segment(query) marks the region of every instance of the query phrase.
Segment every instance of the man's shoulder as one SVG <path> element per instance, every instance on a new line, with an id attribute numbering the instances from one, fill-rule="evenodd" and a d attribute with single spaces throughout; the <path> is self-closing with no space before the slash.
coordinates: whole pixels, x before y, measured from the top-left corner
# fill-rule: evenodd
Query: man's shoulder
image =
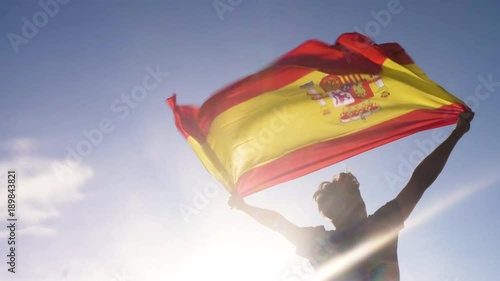
<path id="1" fill-rule="evenodd" d="M 404 227 L 404 219 L 402 214 L 401 207 L 395 199 L 388 202 L 383 206 L 379 208 L 376 212 L 369 216 L 368 215 L 367 222 L 370 224 L 375 224 L 390 227 L 397 227 L 401 229 Z"/>

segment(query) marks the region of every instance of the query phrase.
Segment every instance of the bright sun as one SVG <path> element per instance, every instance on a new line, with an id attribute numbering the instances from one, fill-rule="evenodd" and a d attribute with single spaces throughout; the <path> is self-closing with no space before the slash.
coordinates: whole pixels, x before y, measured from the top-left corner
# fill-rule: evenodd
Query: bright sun
<path id="1" fill-rule="evenodd" d="M 183 280 L 196 281 L 215 278 L 219 281 L 232 281 L 236 280 L 240 281 L 271 280 L 291 280 L 286 278 L 288 271 L 301 265 L 294 253 L 294 247 L 286 242 L 279 234 L 273 233 L 266 229 L 260 228 L 260 225 L 256 225 L 256 229 L 257 233 L 243 233 L 233 229 L 226 232 L 228 225 L 220 225 L 220 231 L 201 243 L 203 245 L 197 248 L 196 252 L 187 254 L 185 260 L 189 263 L 184 265 L 183 276 Z"/>

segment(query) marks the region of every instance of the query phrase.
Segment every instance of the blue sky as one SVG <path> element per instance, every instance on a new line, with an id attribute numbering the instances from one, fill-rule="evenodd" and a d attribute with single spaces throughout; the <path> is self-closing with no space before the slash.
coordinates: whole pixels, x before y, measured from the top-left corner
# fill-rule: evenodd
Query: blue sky
<path id="1" fill-rule="evenodd" d="M 286 240 L 262 227 L 243 214 L 229 209 L 226 203 L 228 195 L 207 172 L 175 127 L 165 100 L 175 91 L 181 104 L 200 104 L 218 89 L 239 78 L 259 70 L 280 55 L 311 38 L 333 43 L 343 32 L 362 31 L 378 43 L 399 42 L 428 76 L 471 106 L 477 112 L 471 131 L 460 141 L 440 177 L 427 192 L 406 224 L 399 241 L 399 255 L 402 280 L 493 280 L 498 276 L 500 216 L 497 200 L 500 196 L 498 110 L 500 86 L 498 24 L 498 1 L 381 1 L 250 1 L 246 0 L 194 1 L 9 1 L 0 3 L 0 68 L 3 88 L 1 94 L 0 180 L 6 183 L 6 170 L 13 168 L 18 172 L 18 238 L 16 274 L 8 273 L 5 254 L 8 248 L 5 227 L 0 232 L 0 280 L 131 280 L 234 280 L 235 276 L 240 280 L 307 280 L 311 271 Z M 370 214 L 396 196 L 409 176 L 399 171 L 403 165 L 415 166 L 410 156 L 425 152 L 420 143 L 434 145 L 452 130 L 452 126 L 417 134 L 373 150 L 317 172 L 250 196 L 246 202 L 278 211 L 300 226 L 329 224 L 318 215 L 311 197 L 318 183 L 347 168 L 357 175 Z M 0 189 L 0 222 L 6 224 L 6 188 Z M 144 84 L 149 88 L 137 102 L 129 99 L 131 92 Z M 390 19 L 378 17 L 392 9 Z"/>

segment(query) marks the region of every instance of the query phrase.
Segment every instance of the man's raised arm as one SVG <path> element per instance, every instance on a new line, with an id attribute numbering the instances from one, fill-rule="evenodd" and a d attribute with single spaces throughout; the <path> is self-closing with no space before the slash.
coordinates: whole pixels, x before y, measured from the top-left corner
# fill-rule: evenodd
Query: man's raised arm
<path id="1" fill-rule="evenodd" d="M 230 198 L 228 203 L 231 207 L 242 211 L 252 217 L 256 221 L 274 231 L 278 232 L 288 240 L 294 244 L 299 243 L 301 238 L 300 235 L 301 231 L 300 227 L 297 226 L 286 219 L 279 213 L 271 210 L 259 208 L 246 204 L 242 198 L 237 194 L 233 194 Z"/>
<path id="2" fill-rule="evenodd" d="M 462 112 L 459 117 L 459 119 L 456 127 L 449 137 L 441 144 L 420 163 L 414 171 L 409 181 L 396 198 L 401 208 L 404 220 L 406 220 L 425 191 L 435 180 L 441 172 L 447 161 L 454 147 L 464 134 L 469 130 L 474 114 L 473 112 Z"/>

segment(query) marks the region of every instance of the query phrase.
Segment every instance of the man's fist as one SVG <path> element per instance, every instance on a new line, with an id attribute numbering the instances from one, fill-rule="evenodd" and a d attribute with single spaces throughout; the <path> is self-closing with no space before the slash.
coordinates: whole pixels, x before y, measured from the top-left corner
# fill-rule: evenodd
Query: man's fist
<path id="1" fill-rule="evenodd" d="M 232 208 L 234 208 L 240 210 L 241 210 L 246 203 L 245 203 L 243 199 L 238 193 L 235 192 L 234 191 L 228 201 L 228 205 Z"/>
<path id="2" fill-rule="evenodd" d="M 461 112 L 458 119 L 457 125 L 455 130 L 456 130 L 464 134 L 469 131 L 470 127 L 470 122 L 473 120 L 474 116 L 474 112 L 468 111 L 464 112 Z"/>

